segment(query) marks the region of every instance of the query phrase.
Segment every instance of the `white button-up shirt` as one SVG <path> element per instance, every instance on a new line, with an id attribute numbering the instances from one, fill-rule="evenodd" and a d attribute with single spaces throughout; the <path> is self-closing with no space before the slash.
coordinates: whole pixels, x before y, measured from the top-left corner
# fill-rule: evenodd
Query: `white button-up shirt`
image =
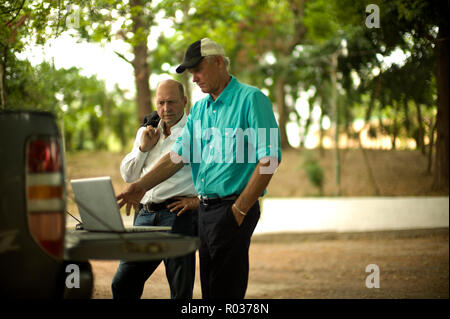
<path id="1" fill-rule="evenodd" d="M 144 152 L 140 151 L 139 147 L 141 143 L 141 137 L 146 127 L 139 128 L 132 150 L 122 161 L 120 168 L 121 174 L 126 183 L 130 183 L 134 182 L 151 170 L 156 163 L 165 155 L 169 153 L 178 136 L 180 135 L 187 119 L 186 113 L 180 120 L 180 121 L 171 128 L 171 135 L 166 137 L 163 133 L 163 123 L 161 119 L 157 129 L 160 130 L 160 137 L 158 141 L 149 152 Z M 153 202 L 154 203 L 160 203 L 175 196 L 183 196 L 192 197 L 197 196 L 193 183 L 190 165 L 184 165 L 183 168 L 168 179 L 147 192 L 142 199 L 141 203 Z"/>

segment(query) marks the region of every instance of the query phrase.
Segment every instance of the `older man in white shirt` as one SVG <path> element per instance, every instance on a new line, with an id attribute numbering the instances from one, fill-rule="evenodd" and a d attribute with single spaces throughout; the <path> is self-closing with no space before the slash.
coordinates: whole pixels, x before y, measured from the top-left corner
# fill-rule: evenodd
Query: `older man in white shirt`
<path id="1" fill-rule="evenodd" d="M 148 126 L 142 127 L 138 130 L 132 151 L 123 158 L 120 169 L 123 179 L 128 183 L 134 182 L 147 173 L 162 157 L 168 153 L 185 125 L 187 117 L 184 111 L 187 101 L 182 84 L 174 80 L 166 80 L 158 84 L 156 92 L 157 113 L 161 119 L 157 127 Z M 172 226 L 172 232 L 187 235 L 197 235 L 197 210 L 199 203 L 192 179 L 190 166 L 186 165 L 179 171 L 164 182 L 147 192 L 141 200 L 140 210 L 135 220 L 134 225 L 151 226 Z M 160 260 L 145 262 L 133 262 L 121 261 L 113 280 L 112 285 L 113 298 L 118 299 L 124 298 L 131 299 L 136 299 L 141 297 L 145 283 L 161 262 Z M 183 257 L 163 259 L 170 288 L 172 299 L 191 299 L 195 276 L 195 252 Z"/>

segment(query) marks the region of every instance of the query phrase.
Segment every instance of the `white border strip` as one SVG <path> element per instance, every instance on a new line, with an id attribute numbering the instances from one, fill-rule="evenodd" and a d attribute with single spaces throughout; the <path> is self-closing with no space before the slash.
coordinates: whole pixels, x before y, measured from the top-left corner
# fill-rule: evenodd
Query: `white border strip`
<path id="1" fill-rule="evenodd" d="M 434 228 L 449 227 L 449 197 L 368 197 L 334 198 L 267 198 L 262 200 L 262 214 L 254 233 L 289 232 L 350 232 L 407 229 Z"/>

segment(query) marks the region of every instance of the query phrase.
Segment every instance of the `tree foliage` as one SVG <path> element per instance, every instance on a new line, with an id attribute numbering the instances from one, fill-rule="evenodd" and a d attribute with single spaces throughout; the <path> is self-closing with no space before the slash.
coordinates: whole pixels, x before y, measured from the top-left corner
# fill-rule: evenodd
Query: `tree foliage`
<path id="1" fill-rule="evenodd" d="M 448 90 L 448 1 L 394 0 L 355 1 L 297 0 L 165 0 L 155 1 L 133 0 L 69 0 L 51 1 L 15 0 L 0 3 L 0 99 L 2 107 L 10 106 L 21 100 L 24 106 L 51 110 L 72 120 L 65 122 L 67 134 L 73 136 L 88 136 L 93 145 L 72 142 L 72 148 L 103 147 L 105 129 L 121 130 L 124 141 L 134 135 L 122 128 L 130 124 L 129 115 L 138 113 L 139 118 L 152 109 L 149 81 L 150 74 L 169 73 L 167 65 L 173 67 L 179 64 L 188 45 L 206 36 L 222 44 L 231 60 L 231 72 L 243 81 L 263 89 L 273 102 L 282 135 L 282 147 L 290 147 L 286 126 L 295 122 L 300 129 L 301 147 L 313 122 L 312 115 L 314 108 L 320 108 L 321 139 L 326 133 L 321 124 L 327 117 L 337 123 L 339 131 L 351 138 L 358 134 L 353 125 L 355 119 L 362 118 L 371 135 L 389 134 L 394 148 L 400 139 L 413 138 L 423 153 L 427 153 L 433 145 L 425 142 L 437 136 L 435 171 L 444 176 L 443 185 L 448 184 L 448 172 L 442 167 L 448 160 L 448 119 Z M 80 78 L 78 70 L 54 70 L 50 64 L 33 67 L 26 61 L 17 60 L 17 55 L 26 45 L 43 43 L 67 30 L 84 41 L 105 43 L 118 38 L 129 46 L 128 52 L 115 52 L 123 59 L 133 65 L 136 81 L 136 99 L 135 104 L 123 98 L 123 91 L 106 92 L 103 84 L 95 79 Z M 148 42 L 155 26 L 161 18 L 171 21 L 173 32 L 162 32 L 157 44 Z M 380 26 L 374 28 L 367 26 L 368 4 L 379 7 Z M 170 74 L 184 82 L 190 97 L 189 74 Z M 308 112 L 299 111 L 299 99 L 307 93 Z M 405 58 L 402 62 L 386 63 L 399 51 Z M 71 106 L 61 113 L 63 105 Z"/>

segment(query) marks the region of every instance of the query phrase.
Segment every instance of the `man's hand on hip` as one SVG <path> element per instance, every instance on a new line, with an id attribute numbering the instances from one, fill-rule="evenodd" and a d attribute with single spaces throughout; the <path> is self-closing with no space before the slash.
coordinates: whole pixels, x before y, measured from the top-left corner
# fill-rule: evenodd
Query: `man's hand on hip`
<path id="1" fill-rule="evenodd" d="M 175 197 L 176 201 L 166 206 L 171 209 L 169 211 L 174 212 L 178 211 L 176 216 L 179 216 L 185 212 L 185 211 L 198 209 L 199 205 L 199 199 L 196 197 Z"/>

